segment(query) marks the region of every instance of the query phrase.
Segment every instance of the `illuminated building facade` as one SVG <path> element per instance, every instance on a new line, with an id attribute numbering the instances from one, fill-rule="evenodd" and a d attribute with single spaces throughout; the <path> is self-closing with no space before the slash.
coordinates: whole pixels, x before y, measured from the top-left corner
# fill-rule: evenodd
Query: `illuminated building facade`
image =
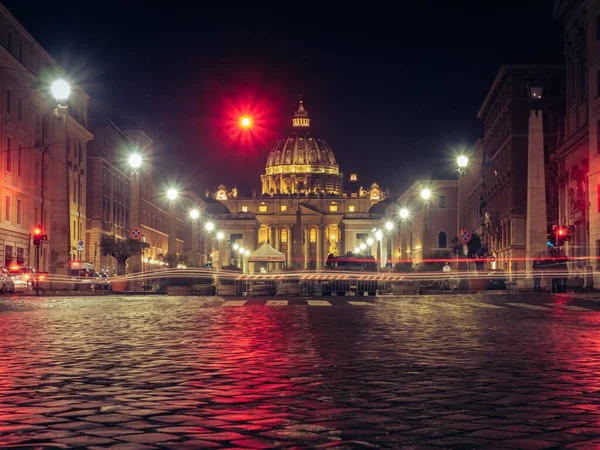
<path id="1" fill-rule="evenodd" d="M 265 242 L 286 255 L 287 266 L 302 269 L 322 269 L 329 254 L 340 255 L 351 251 L 362 243 L 366 245 L 374 227 L 378 227 L 389 203 L 388 194 L 374 182 L 366 189 L 361 186 L 357 174 L 344 175 L 341 171 L 330 146 L 311 132 L 311 120 L 301 100 L 292 120 L 292 130 L 288 137 L 278 141 L 268 154 L 265 172 L 261 177 L 262 193 L 240 198 L 236 189 L 228 191 L 225 186 L 219 186 L 215 193 L 210 193 L 204 214 L 216 221 L 218 229 L 225 233 L 225 238 L 214 245 L 210 257 L 220 267 L 230 265 L 240 265 L 240 259 L 234 247 L 241 247 L 252 251 Z M 371 244 L 365 253 L 376 255 L 376 244 Z M 303 241 L 299 244 L 296 239 L 299 234 Z M 297 226 L 301 226 L 301 234 L 297 233 Z"/>

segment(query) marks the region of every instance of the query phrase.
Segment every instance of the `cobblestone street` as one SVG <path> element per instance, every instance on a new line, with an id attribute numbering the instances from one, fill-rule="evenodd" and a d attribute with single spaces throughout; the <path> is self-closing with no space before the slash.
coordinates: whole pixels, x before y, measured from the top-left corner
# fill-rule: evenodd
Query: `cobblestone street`
<path id="1" fill-rule="evenodd" d="M 153 296 L 131 297 L 25 298 L 4 296 L 0 300 L 0 446 L 63 448 L 79 447 L 133 449 L 174 448 L 526 448 L 600 448 L 600 294 L 564 295 L 494 295 L 395 297 L 328 297 L 317 299 L 233 299 Z"/>

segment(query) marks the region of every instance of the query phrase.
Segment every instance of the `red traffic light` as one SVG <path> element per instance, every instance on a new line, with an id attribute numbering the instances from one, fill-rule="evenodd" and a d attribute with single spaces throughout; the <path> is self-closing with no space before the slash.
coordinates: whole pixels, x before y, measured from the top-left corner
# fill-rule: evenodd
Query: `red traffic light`
<path id="1" fill-rule="evenodd" d="M 41 227 L 36 227 L 35 229 L 34 227 L 33 234 L 36 236 L 41 236 L 42 232 L 42 231 Z"/>
<path id="2" fill-rule="evenodd" d="M 560 236 L 564 236 L 565 232 L 564 228 L 559 228 L 557 232 L 558 235 Z"/>

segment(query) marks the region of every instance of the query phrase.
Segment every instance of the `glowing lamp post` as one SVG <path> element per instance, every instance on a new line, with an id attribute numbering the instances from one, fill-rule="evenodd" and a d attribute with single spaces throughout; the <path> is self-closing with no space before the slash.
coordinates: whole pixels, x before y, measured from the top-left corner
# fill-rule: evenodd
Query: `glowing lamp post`
<path id="1" fill-rule="evenodd" d="M 429 201 L 432 195 L 431 190 L 427 188 L 423 188 L 420 193 L 421 197 L 425 204 L 424 218 L 423 223 L 424 230 L 423 231 L 423 241 L 421 251 L 422 261 L 425 257 L 426 248 L 427 250 L 430 246 L 430 208 Z"/>
<path id="2" fill-rule="evenodd" d="M 169 188 L 166 193 L 167 197 L 171 203 L 174 203 L 178 196 L 179 195 L 177 190 L 173 188 Z"/>
<path id="3" fill-rule="evenodd" d="M 69 83 L 62 79 L 57 79 L 51 84 L 50 89 L 52 96 L 56 99 L 59 104 L 65 103 L 67 101 L 70 94 L 71 90 Z"/>
<path id="4" fill-rule="evenodd" d="M 403 222 L 405 222 L 409 216 L 409 212 L 406 208 L 402 208 L 400 211 L 400 218 L 401 218 Z"/>
<path id="5" fill-rule="evenodd" d="M 461 228 L 466 224 L 461 224 L 461 211 L 460 207 L 461 201 L 461 179 L 467 172 L 467 168 L 469 160 L 466 155 L 459 155 L 456 160 L 457 166 L 457 171 L 459 175 L 458 184 L 457 207 L 457 224 L 456 235 L 459 235 Z M 457 250 L 456 255 L 456 270 L 460 269 L 459 268 L 459 253 Z"/>
<path id="6" fill-rule="evenodd" d="M 211 232 L 215 229 L 215 226 L 213 222 L 207 222 L 205 225 L 205 227 L 206 231 L 210 233 Z"/>
<path id="7" fill-rule="evenodd" d="M 169 215 L 170 217 L 169 222 L 168 245 L 168 252 L 175 256 L 177 252 L 176 247 L 176 225 L 175 202 L 179 195 L 178 190 L 174 188 L 169 188 L 166 192 L 166 196 L 169 201 Z"/>
<path id="8" fill-rule="evenodd" d="M 199 211 L 196 209 L 192 209 L 190 212 L 190 217 L 193 219 L 191 220 L 197 221 L 200 215 Z"/>
<path id="9" fill-rule="evenodd" d="M 248 129 L 252 127 L 252 119 L 248 116 L 244 116 L 240 118 L 240 126 L 244 129 Z"/>

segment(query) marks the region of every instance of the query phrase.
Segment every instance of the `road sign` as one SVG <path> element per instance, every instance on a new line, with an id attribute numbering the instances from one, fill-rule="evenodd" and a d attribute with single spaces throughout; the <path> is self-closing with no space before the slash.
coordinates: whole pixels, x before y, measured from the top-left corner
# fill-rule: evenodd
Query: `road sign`
<path id="1" fill-rule="evenodd" d="M 85 247 L 85 242 L 83 240 L 79 240 L 77 246 L 77 250 L 80 251 L 84 251 Z"/>
<path id="2" fill-rule="evenodd" d="M 142 232 L 140 228 L 138 227 L 132 227 L 130 230 L 129 235 L 132 239 L 137 240 L 139 240 L 142 236 Z"/>
<path id="3" fill-rule="evenodd" d="M 466 229 L 464 229 L 460 231 L 459 237 L 460 241 L 464 244 L 466 244 L 471 241 L 472 235 L 471 236 L 471 231 Z"/>

